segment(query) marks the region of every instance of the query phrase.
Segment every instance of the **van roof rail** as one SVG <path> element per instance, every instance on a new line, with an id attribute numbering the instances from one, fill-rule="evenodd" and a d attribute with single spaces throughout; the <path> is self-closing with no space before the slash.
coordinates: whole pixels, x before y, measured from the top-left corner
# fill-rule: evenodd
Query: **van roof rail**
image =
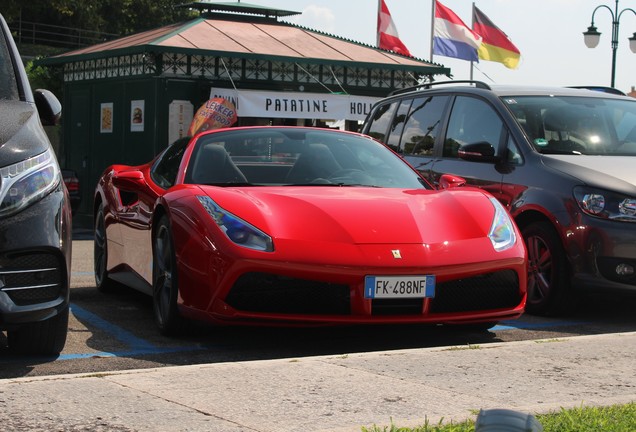
<path id="1" fill-rule="evenodd" d="M 621 95 L 626 96 L 626 94 L 622 91 L 613 87 L 601 86 L 569 86 L 569 88 L 581 89 L 585 89 L 603 92 L 611 94 Z"/>
<path id="2" fill-rule="evenodd" d="M 451 81 L 444 81 L 432 82 L 424 83 L 409 87 L 392 91 L 388 96 L 391 96 L 408 92 L 421 89 L 429 89 L 434 86 L 442 85 L 463 84 L 473 84 L 477 88 L 485 89 L 490 90 L 491 88 L 489 85 L 481 81 L 471 80 L 455 80 Z"/>

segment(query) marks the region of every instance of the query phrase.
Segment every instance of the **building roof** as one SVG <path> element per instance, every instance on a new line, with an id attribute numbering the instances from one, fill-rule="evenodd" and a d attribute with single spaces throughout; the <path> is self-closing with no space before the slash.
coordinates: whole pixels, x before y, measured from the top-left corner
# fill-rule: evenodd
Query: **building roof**
<path id="1" fill-rule="evenodd" d="M 282 17 L 301 14 L 302 12 L 284 10 L 258 5 L 246 3 L 239 0 L 236 2 L 228 2 L 214 3 L 206 1 L 182 4 L 175 7 L 198 10 L 201 13 L 206 13 L 218 11 L 232 12 L 237 13 L 257 15 L 268 17 Z"/>
<path id="2" fill-rule="evenodd" d="M 409 70 L 417 74 L 432 75 L 450 75 L 450 70 L 441 65 L 410 57 L 404 56 L 368 45 L 284 22 L 279 22 L 275 18 L 208 12 L 193 20 L 174 24 L 68 52 L 39 61 L 48 65 L 61 64 L 79 60 L 94 59 L 141 52 L 179 52 L 198 55 L 235 56 L 268 60 L 287 60 L 355 67 Z"/>

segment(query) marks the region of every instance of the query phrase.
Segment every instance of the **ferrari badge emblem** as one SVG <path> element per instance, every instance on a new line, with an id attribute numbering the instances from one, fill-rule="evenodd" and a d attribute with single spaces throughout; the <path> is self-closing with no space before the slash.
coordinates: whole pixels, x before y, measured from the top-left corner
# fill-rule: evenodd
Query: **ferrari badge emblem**
<path id="1" fill-rule="evenodd" d="M 393 257 L 396 259 L 400 259 L 402 258 L 401 255 L 400 250 L 392 250 Z"/>

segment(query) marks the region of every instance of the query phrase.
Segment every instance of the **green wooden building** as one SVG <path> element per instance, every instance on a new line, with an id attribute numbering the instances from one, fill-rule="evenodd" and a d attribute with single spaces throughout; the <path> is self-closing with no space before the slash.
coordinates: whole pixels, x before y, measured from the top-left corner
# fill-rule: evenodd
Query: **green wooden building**
<path id="1" fill-rule="evenodd" d="M 450 75 L 449 68 L 281 21 L 300 12 L 275 9 L 240 2 L 212 3 L 199 2 L 183 5 L 199 12 L 196 18 L 40 60 L 39 64 L 51 67 L 62 67 L 64 79 L 62 141 L 58 157 L 62 165 L 77 171 L 82 191 L 82 203 L 73 223 L 91 228 L 93 215 L 92 195 L 97 179 L 107 166 L 114 163 L 135 165 L 146 162 L 186 131 L 192 114 L 212 95 L 221 95 L 232 99 L 237 106 L 240 125 L 267 124 L 306 124 L 323 125 L 329 121 L 344 120 L 347 129 L 355 129 L 372 102 L 394 90 L 414 85 L 423 79 L 432 79 L 436 75 Z M 322 111 L 311 108 L 320 105 L 340 108 Z"/>

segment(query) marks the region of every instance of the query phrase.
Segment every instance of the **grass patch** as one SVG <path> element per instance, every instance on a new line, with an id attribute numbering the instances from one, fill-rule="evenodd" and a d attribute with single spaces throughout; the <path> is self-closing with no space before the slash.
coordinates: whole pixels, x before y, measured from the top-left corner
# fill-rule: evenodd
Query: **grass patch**
<path id="1" fill-rule="evenodd" d="M 604 407 L 587 407 L 583 406 L 571 409 L 563 409 L 559 411 L 534 415 L 543 428 L 543 432 L 615 432 L 636 431 L 636 401 L 622 405 L 615 405 Z M 374 426 L 370 428 L 361 427 L 362 432 L 474 432 L 475 420 L 468 420 L 464 422 L 443 424 L 443 420 L 438 424 L 432 425 L 427 421 L 424 425 L 414 428 L 399 427 L 393 424 L 383 427 Z"/>

